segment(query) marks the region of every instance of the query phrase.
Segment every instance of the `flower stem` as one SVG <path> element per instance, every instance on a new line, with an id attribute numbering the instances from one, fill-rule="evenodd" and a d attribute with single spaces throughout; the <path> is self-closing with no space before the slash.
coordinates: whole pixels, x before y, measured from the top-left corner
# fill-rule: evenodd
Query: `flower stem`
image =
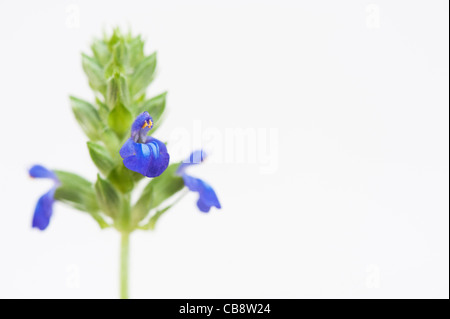
<path id="1" fill-rule="evenodd" d="M 128 286 L 129 264 L 129 232 L 121 232 L 121 246 L 120 269 L 120 299 L 128 299 Z"/>

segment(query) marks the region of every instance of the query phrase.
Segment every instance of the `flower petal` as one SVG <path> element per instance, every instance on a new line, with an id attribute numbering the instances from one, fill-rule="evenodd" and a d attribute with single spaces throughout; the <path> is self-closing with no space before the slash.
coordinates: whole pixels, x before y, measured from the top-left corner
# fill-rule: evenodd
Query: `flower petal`
<path id="1" fill-rule="evenodd" d="M 120 155 L 122 156 L 124 165 L 129 169 L 133 171 L 138 172 L 144 176 L 148 168 L 149 162 L 149 151 L 148 147 L 144 144 L 136 143 L 130 139 L 123 146 L 120 151 Z"/>
<path id="2" fill-rule="evenodd" d="M 147 169 L 147 173 L 145 175 L 148 177 L 156 177 L 162 174 L 167 168 L 169 164 L 170 157 L 167 151 L 166 145 L 160 141 L 152 137 L 148 137 L 146 144 L 150 151 L 150 163 Z"/>
<path id="3" fill-rule="evenodd" d="M 121 147 L 120 154 L 123 159 L 124 165 L 129 169 L 148 177 L 156 177 L 162 174 L 168 166 L 170 157 L 168 153 L 165 144 L 158 140 L 147 136 L 147 140 L 145 144 L 135 143 L 132 138 L 128 139 L 126 143 Z"/>
<path id="4" fill-rule="evenodd" d="M 185 186 L 190 190 L 199 193 L 199 198 L 197 202 L 197 205 L 200 211 L 205 212 L 209 212 L 210 208 L 213 206 L 219 209 L 221 208 L 220 203 L 214 190 L 209 184 L 202 180 L 198 178 L 193 177 L 183 173 L 182 177 L 184 181 Z"/>
<path id="5" fill-rule="evenodd" d="M 139 115 L 136 118 L 132 125 L 131 130 L 131 138 L 136 142 L 141 139 L 145 138 L 148 132 L 153 126 L 153 120 L 151 116 L 150 116 L 148 112 L 144 112 Z"/>
<path id="6" fill-rule="evenodd" d="M 135 143 L 136 144 L 138 144 L 134 142 L 132 138 L 129 138 L 124 144 L 120 150 L 119 153 L 122 158 L 124 158 L 136 155 Z"/>
<path id="7" fill-rule="evenodd" d="M 37 203 L 34 214 L 32 222 L 32 226 L 41 230 L 45 230 L 49 224 L 53 212 L 54 194 L 57 187 L 53 187 L 52 189 L 40 197 Z"/>
<path id="8" fill-rule="evenodd" d="M 199 164 L 205 160 L 207 155 L 206 154 L 203 150 L 197 150 L 193 152 L 192 152 L 190 156 L 183 161 L 181 163 L 177 170 L 177 174 L 182 176 L 185 172 L 186 168 L 192 165 Z"/>
<path id="9" fill-rule="evenodd" d="M 48 178 L 52 179 L 56 181 L 58 180 L 56 175 L 53 171 L 49 170 L 43 166 L 41 165 L 33 165 L 29 170 L 29 175 L 34 178 Z"/>

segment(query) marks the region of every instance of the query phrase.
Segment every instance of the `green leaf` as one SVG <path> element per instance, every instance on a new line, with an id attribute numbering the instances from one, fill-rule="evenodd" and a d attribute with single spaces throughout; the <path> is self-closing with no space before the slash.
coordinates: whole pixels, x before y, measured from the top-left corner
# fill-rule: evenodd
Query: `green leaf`
<path id="1" fill-rule="evenodd" d="M 155 124 L 154 128 L 152 129 L 154 130 L 159 126 L 161 118 L 165 109 L 167 92 L 165 92 L 161 94 L 143 102 L 139 107 L 138 114 L 140 114 L 145 111 L 149 112 L 149 113 L 152 117 Z"/>
<path id="2" fill-rule="evenodd" d="M 99 209 L 97 202 L 96 197 L 92 183 L 80 176 L 76 174 L 64 171 L 60 171 L 56 170 L 55 172 L 60 182 L 60 184 L 55 193 L 55 199 L 65 203 L 79 210 L 91 213 L 97 212 Z"/>
<path id="3" fill-rule="evenodd" d="M 132 39 L 128 44 L 129 60 L 129 65 L 133 68 L 140 62 L 141 62 L 144 57 L 144 42 L 142 41 L 140 36 L 136 36 L 138 37 Z"/>
<path id="4" fill-rule="evenodd" d="M 95 40 L 91 47 L 91 48 L 96 59 L 99 63 L 99 64 L 103 66 L 107 65 L 111 58 L 111 54 L 108 48 L 108 46 L 105 42 L 100 40 Z"/>
<path id="5" fill-rule="evenodd" d="M 91 158 L 92 159 L 94 163 L 100 171 L 100 172 L 106 176 L 111 172 L 116 165 L 116 164 L 105 147 L 104 146 L 97 143 L 91 142 L 87 142 L 87 144 Z"/>
<path id="6" fill-rule="evenodd" d="M 128 63 L 128 52 L 127 47 L 122 37 L 119 42 L 114 45 L 113 50 L 113 55 L 114 61 L 116 65 L 126 66 Z"/>
<path id="7" fill-rule="evenodd" d="M 132 218 L 135 224 L 137 224 L 147 216 L 151 209 L 155 208 L 162 204 L 166 200 L 181 190 L 184 186 L 183 179 L 175 174 L 176 170 L 180 163 L 176 163 L 169 166 L 163 174 L 158 177 L 152 179 L 143 190 L 138 200 L 132 209 Z"/>
<path id="8" fill-rule="evenodd" d="M 97 198 L 98 203 L 100 208 L 105 214 L 114 219 L 116 219 L 120 214 L 122 207 L 122 199 L 120 195 L 108 180 L 102 179 L 100 175 L 98 175 L 97 180 L 95 184 L 95 190 Z"/>
<path id="9" fill-rule="evenodd" d="M 102 229 L 110 227 L 110 225 L 106 222 L 101 214 L 97 213 L 91 213 L 91 215 L 98 224 L 100 227 Z"/>
<path id="10" fill-rule="evenodd" d="M 99 225 L 102 229 L 110 226 L 99 212 L 99 208 L 96 195 L 94 189 L 93 184 L 79 175 L 73 173 L 62 171 L 55 171 L 58 177 L 60 184 L 55 192 L 55 199 L 76 209 L 82 211 L 89 213 Z"/>
<path id="11" fill-rule="evenodd" d="M 141 95 L 137 97 L 135 95 L 134 99 L 134 103 L 139 104 L 143 103 L 145 100 L 145 94 L 141 94 Z"/>
<path id="12" fill-rule="evenodd" d="M 112 159 L 114 160 L 112 161 L 117 161 L 120 155 L 119 154 L 120 147 L 121 147 L 119 138 L 117 136 L 111 129 L 107 128 L 103 131 L 101 138 Z"/>
<path id="13" fill-rule="evenodd" d="M 99 109 L 98 113 L 103 123 L 107 123 L 107 121 L 109 114 L 110 110 L 109 110 L 107 105 L 100 100 L 100 99 L 96 97 L 96 104 L 98 105 L 98 109 Z"/>
<path id="14" fill-rule="evenodd" d="M 107 87 L 106 96 L 105 98 L 106 104 L 110 110 L 114 109 L 119 102 L 120 101 L 126 105 L 129 105 L 130 102 L 128 85 L 125 77 L 118 73 L 116 73 L 108 80 Z"/>
<path id="15" fill-rule="evenodd" d="M 113 33 L 109 39 L 105 39 L 105 41 L 107 44 L 110 50 L 112 50 L 115 45 L 119 42 L 122 37 L 121 33 L 119 28 L 114 28 Z"/>
<path id="16" fill-rule="evenodd" d="M 123 193 L 127 193 L 133 190 L 134 186 L 133 172 L 128 169 L 121 163 L 116 167 L 112 170 L 108 176 L 108 180 L 118 189 Z"/>
<path id="17" fill-rule="evenodd" d="M 117 64 L 113 58 L 105 67 L 104 76 L 107 79 L 111 78 L 113 75 L 117 73 L 124 74 L 126 73 L 124 66 L 121 64 Z"/>
<path id="18" fill-rule="evenodd" d="M 96 60 L 82 53 L 82 65 L 85 72 L 88 78 L 91 88 L 103 94 L 105 93 L 106 85 L 103 68 L 98 64 Z"/>
<path id="19" fill-rule="evenodd" d="M 110 113 L 108 117 L 108 123 L 111 129 L 112 129 L 121 137 L 130 130 L 133 119 L 131 113 L 120 101 Z"/>
<path id="20" fill-rule="evenodd" d="M 138 225 L 137 228 L 144 230 L 149 230 L 149 229 L 153 230 L 155 227 L 157 222 L 162 215 L 171 208 L 182 199 L 187 192 L 184 192 L 186 193 L 179 195 L 175 201 L 174 201 L 169 205 L 162 209 L 160 209 L 143 225 Z"/>
<path id="21" fill-rule="evenodd" d="M 95 141 L 99 139 L 102 131 L 103 127 L 100 117 L 97 111 L 94 106 L 87 102 L 72 96 L 71 95 L 70 100 L 73 112 L 77 121 L 88 138 Z"/>
<path id="22" fill-rule="evenodd" d="M 144 226 L 139 227 L 140 229 L 147 230 L 154 230 L 156 225 L 156 223 L 163 214 L 170 209 L 173 205 L 169 205 L 163 209 L 157 211 L 149 220 Z"/>
<path id="23" fill-rule="evenodd" d="M 140 93 L 144 92 L 153 79 L 154 73 L 156 66 L 157 61 L 155 52 L 140 62 L 136 68 L 131 76 L 130 85 L 130 91 L 133 97 L 134 97 Z"/>

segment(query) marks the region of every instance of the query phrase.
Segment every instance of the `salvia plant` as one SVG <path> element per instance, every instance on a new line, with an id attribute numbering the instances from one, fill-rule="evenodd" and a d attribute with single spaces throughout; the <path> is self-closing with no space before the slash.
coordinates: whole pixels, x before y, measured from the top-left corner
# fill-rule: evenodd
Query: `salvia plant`
<path id="1" fill-rule="evenodd" d="M 197 207 L 202 212 L 209 212 L 212 206 L 220 208 L 220 203 L 212 187 L 204 181 L 188 174 L 189 166 L 203 162 L 206 155 L 202 150 L 193 151 L 183 162 L 171 163 L 167 144 L 149 135 L 161 125 L 166 105 L 166 92 L 148 99 L 145 92 L 154 78 L 157 64 L 156 52 L 145 56 L 144 43 L 140 36 L 122 33 L 116 28 L 111 35 L 93 41 L 91 55 L 82 54 L 82 66 L 95 96 L 95 101 L 89 102 L 71 95 L 70 102 L 74 116 L 88 139 L 87 146 L 91 159 L 99 171 L 94 183 L 72 172 L 49 169 L 41 165 L 33 165 L 29 171 L 30 177 L 51 179 L 54 183 L 52 188 L 38 199 L 31 226 L 44 231 L 49 225 L 53 212 L 53 203 L 57 201 L 89 214 L 97 222 L 101 229 L 113 227 L 121 234 L 120 285 L 120 298 L 128 298 L 128 276 L 129 242 L 130 234 L 136 230 L 153 230 L 159 218 L 171 208 L 189 191 L 198 193 Z M 131 200 L 133 191 L 140 182 L 145 184 L 140 193 Z"/>

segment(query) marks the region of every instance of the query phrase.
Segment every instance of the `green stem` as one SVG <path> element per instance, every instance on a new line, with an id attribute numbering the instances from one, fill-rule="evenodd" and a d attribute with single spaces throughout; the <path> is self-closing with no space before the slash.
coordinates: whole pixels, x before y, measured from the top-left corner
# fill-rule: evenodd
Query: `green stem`
<path id="1" fill-rule="evenodd" d="M 128 299 L 128 286 L 129 264 L 129 232 L 122 232 L 121 237 L 121 246 L 120 269 L 120 299 Z"/>

